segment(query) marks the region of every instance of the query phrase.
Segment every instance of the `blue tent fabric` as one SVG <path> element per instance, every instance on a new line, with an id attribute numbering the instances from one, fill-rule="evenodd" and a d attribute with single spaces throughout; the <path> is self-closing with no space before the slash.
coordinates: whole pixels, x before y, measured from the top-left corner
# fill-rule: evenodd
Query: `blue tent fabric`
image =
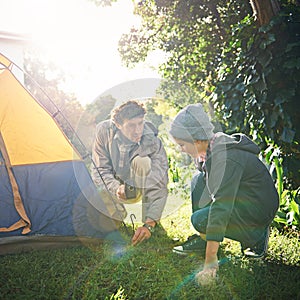
<path id="1" fill-rule="evenodd" d="M 33 235 L 37 234 L 46 235 L 71 236 L 81 236 L 102 238 L 110 232 L 116 230 L 115 223 L 107 216 L 107 212 L 104 204 L 98 192 L 83 161 L 69 161 L 63 162 L 16 166 L 13 167 L 13 172 L 16 179 L 26 212 L 32 224 L 31 231 L 28 235 Z M 0 193 L 1 197 L 0 206 L 0 227 L 8 227 L 14 223 L 20 218 L 15 209 L 11 185 L 7 173 L 5 165 L 0 164 Z M 0 232 L 0 237 L 15 236 L 21 235 L 21 229 L 10 232 Z"/>

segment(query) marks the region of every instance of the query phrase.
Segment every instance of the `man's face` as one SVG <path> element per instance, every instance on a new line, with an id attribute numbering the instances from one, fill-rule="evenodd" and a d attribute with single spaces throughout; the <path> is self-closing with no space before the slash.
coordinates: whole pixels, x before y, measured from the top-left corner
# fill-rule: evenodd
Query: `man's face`
<path id="1" fill-rule="evenodd" d="M 125 119 L 122 125 L 118 124 L 116 124 L 117 128 L 121 131 L 124 136 L 133 142 L 137 142 L 136 143 L 140 142 L 143 133 L 144 127 L 144 117 L 135 117 L 137 118 L 129 119 Z"/>

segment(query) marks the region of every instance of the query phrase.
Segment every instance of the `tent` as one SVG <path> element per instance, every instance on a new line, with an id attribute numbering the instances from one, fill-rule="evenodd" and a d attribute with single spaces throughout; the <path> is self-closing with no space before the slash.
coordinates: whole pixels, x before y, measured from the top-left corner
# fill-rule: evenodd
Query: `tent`
<path id="1" fill-rule="evenodd" d="M 99 240 L 109 233 L 115 231 L 115 224 L 107 215 L 107 210 L 94 184 L 84 161 L 79 153 L 74 147 L 59 127 L 53 116 L 48 113 L 45 109 L 14 76 L 12 69 L 15 65 L 6 57 L 0 54 L 0 254 L 20 251 L 33 248 L 44 243 L 47 247 L 58 242 L 66 245 L 75 242 Z"/>

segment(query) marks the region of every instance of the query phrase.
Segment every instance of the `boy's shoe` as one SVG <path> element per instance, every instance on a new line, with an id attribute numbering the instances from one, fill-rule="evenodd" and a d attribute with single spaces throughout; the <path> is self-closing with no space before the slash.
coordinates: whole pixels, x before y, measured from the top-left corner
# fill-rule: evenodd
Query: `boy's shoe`
<path id="1" fill-rule="evenodd" d="M 242 251 L 244 255 L 250 258 L 258 259 L 264 257 L 267 252 L 268 246 L 269 237 L 270 231 L 269 227 L 267 227 L 262 237 L 253 247 L 245 249 L 245 250 L 243 249 Z"/>
<path id="2" fill-rule="evenodd" d="M 174 247 L 172 251 L 175 253 L 182 255 L 187 255 L 192 253 L 205 254 L 206 246 L 206 241 L 202 239 L 199 235 L 195 234 L 191 236 L 190 236 L 186 242 L 179 246 Z"/>

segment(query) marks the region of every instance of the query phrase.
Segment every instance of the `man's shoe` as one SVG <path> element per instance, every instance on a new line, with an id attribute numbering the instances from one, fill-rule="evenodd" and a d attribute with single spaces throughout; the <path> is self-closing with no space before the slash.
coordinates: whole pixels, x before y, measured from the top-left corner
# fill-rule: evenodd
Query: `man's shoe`
<path id="1" fill-rule="evenodd" d="M 245 250 L 243 249 L 242 251 L 244 255 L 250 258 L 258 259 L 264 257 L 267 252 L 268 246 L 269 237 L 270 231 L 269 227 L 267 227 L 262 237 L 253 247 L 245 249 Z"/>
<path id="2" fill-rule="evenodd" d="M 186 242 L 179 246 L 174 247 L 172 251 L 175 253 L 182 255 L 187 255 L 193 253 L 201 254 L 203 255 L 205 254 L 206 246 L 206 241 L 202 239 L 199 235 L 195 234 L 188 238 L 188 239 Z"/>

